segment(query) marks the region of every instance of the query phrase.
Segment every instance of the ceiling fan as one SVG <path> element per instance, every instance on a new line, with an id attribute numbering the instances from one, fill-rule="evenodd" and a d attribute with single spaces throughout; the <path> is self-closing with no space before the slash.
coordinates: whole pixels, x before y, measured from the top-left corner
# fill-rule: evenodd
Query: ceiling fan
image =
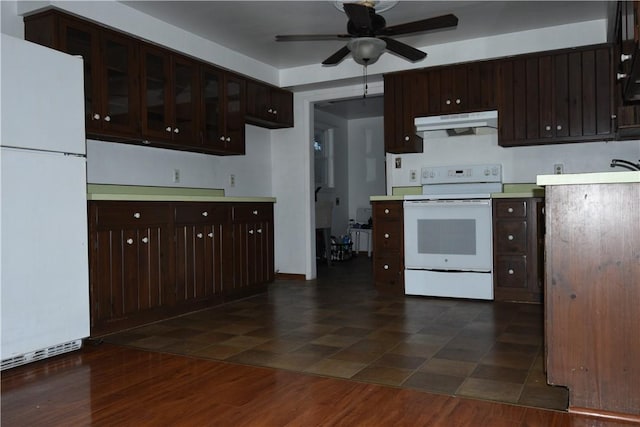
<path id="1" fill-rule="evenodd" d="M 457 27 L 458 19 L 455 15 L 450 14 L 392 26 L 386 26 L 386 20 L 378 14 L 371 1 L 363 1 L 359 2 L 344 2 L 343 7 L 348 18 L 347 27 L 347 34 L 327 35 L 320 34 L 298 35 L 276 35 L 276 41 L 315 41 L 345 39 L 349 39 L 348 44 L 322 62 L 323 65 L 338 65 L 350 52 L 357 63 L 367 66 L 377 61 L 379 57 L 386 49 L 412 62 L 418 61 L 426 57 L 426 53 L 407 44 L 395 40 L 390 36 L 398 36 L 453 27 Z"/>

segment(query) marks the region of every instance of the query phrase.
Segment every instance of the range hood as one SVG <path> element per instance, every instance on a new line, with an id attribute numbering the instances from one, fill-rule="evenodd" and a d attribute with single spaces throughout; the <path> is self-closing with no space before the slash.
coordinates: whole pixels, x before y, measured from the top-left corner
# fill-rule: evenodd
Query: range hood
<path id="1" fill-rule="evenodd" d="M 445 130 L 451 136 L 456 135 L 475 134 L 476 128 L 488 128 L 497 129 L 497 123 L 498 113 L 495 111 L 487 111 L 466 113 L 446 115 L 422 117 L 415 118 L 414 123 L 416 127 L 416 131 L 419 135 L 427 131 L 432 131 Z"/>

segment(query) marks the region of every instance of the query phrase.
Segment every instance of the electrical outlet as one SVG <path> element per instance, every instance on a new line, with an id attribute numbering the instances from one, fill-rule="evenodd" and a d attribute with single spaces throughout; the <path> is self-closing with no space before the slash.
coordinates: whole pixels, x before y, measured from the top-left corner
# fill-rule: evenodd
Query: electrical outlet
<path id="1" fill-rule="evenodd" d="M 234 174 L 230 174 L 229 179 L 230 188 L 231 187 L 235 187 L 235 176 Z"/>
<path id="2" fill-rule="evenodd" d="M 179 183 L 180 181 L 180 169 L 174 169 L 173 172 L 173 183 Z"/>
<path id="3" fill-rule="evenodd" d="M 554 174 L 563 174 L 564 172 L 564 165 L 561 163 L 557 163 L 559 164 L 554 164 Z"/>
<path id="4" fill-rule="evenodd" d="M 410 182 L 416 182 L 417 180 L 417 170 L 410 170 Z"/>
<path id="5" fill-rule="evenodd" d="M 401 157 L 397 157 L 395 160 L 395 168 L 400 168 L 403 166 L 401 166 L 402 164 Z"/>

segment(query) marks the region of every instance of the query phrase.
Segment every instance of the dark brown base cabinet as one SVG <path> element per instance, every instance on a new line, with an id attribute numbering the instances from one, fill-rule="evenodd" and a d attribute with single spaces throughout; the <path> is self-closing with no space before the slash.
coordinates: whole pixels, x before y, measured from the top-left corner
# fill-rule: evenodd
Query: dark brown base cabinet
<path id="1" fill-rule="evenodd" d="M 547 377 L 549 384 L 567 386 L 570 392 L 569 411 L 603 415 L 615 417 L 622 414 L 640 421 L 640 243 L 640 183 L 635 183 L 607 184 L 554 185 L 546 187 L 546 252 L 545 307 L 546 355 Z"/>
<path id="2" fill-rule="evenodd" d="M 544 198 L 510 198 L 508 199 L 493 199 L 493 237 L 494 259 L 494 297 L 495 301 L 542 302 L 543 292 L 543 258 L 544 220 L 543 216 Z"/>
<path id="3" fill-rule="evenodd" d="M 404 254 L 403 201 L 385 201 L 383 202 L 373 202 L 373 271 L 375 287 L 381 294 L 404 295 Z"/>
<path id="4" fill-rule="evenodd" d="M 89 201 L 91 335 L 95 336 L 207 307 L 231 299 L 263 291 L 265 284 L 274 281 L 273 203 L 139 202 Z"/>

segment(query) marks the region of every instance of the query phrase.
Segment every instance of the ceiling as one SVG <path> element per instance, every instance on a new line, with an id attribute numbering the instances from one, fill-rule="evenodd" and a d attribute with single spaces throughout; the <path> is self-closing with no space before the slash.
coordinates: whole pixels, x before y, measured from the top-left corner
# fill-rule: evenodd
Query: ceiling
<path id="1" fill-rule="evenodd" d="M 124 4 L 156 18 L 279 69 L 318 64 L 345 45 L 347 41 L 333 40 L 298 42 L 276 42 L 273 36 L 292 34 L 346 34 L 347 17 L 336 5 L 335 1 L 326 0 L 304 1 L 148 1 L 144 0 L 122 1 Z M 401 0 L 389 10 L 381 12 L 389 26 L 452 13 L 460 19 L 456 28 L 398 37 L 400 41 L 425 50 L 431 45 L 558 25 L 606 18 L 610 12 L 609 7 L 616 2 L 598 1 L 427 1 Z M 378 115 L 381 111 L 381 100 L 366 102 L 355 100 L 355 104 L 340 102 L 320 107 L 349 119 Z"/>

